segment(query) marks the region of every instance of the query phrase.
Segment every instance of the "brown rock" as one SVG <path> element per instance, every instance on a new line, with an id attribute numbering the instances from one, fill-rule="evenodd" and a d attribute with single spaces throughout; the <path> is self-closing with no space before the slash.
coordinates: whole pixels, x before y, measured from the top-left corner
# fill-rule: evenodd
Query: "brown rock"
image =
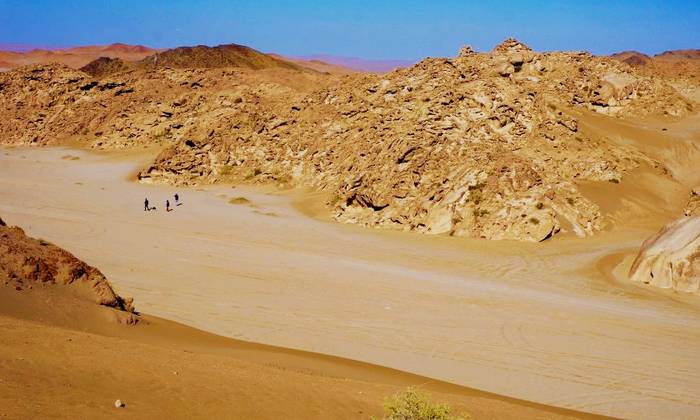
<path id="1" fill-rule="evenodd" d="M 31 288 L 33 284 L 52 285 L 68 285 L 75 288 L 88 295 L 95 303 L 131 313 L 135 312 L 132 299 L 125 299 L 116 294 L 107 280 L 99 270 L 84 263 L 68 252 L 43 240 L 30 238 L 18 227 L 8 227 L 3 223 L 0 227 L 0 279 L 4 278 L 9 283 L 17 288 L 24 286 Z"/>

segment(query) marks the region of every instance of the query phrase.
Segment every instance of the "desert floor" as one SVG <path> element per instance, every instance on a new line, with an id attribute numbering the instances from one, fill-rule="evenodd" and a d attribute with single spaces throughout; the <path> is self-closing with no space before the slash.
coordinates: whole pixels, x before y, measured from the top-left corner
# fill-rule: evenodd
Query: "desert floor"
<path id="1" fill-rule="evenodd" d="M 29 235 L 53 241 L 102 271 L 121 295 L 133 296 L 140 311 L 228 337 L 354 359 L 517 398 L 584 411 L 630 418 L 700 418 L 700 350 L 700 300 L 683 295 L 654 291 L 625 283 L 623 274 L 636 247 L 665 221 L 654 217 L 586 239 L 564 237 L 540 244 L 493 242 L 364 229 L 327 222 L 315 196 L 301 192 L 213 185 L 196 189 L 139 185 L 132 175 L 147 156 L 90 153 L 71 149 L 3 149 L 0 153 L 0 214 L 8 224 L 22 226 Z M 167 213 L 164 201 L 178 191 L 184 204 Z M 143 212 L 143 198 L 148 197 L 158 211 Z"/>

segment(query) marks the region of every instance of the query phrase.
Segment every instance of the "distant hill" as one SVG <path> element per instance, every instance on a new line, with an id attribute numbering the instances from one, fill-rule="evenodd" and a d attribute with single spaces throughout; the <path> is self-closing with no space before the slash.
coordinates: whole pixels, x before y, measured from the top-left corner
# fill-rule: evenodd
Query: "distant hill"
<path id="1" fill-rule="evenodd" d="M 238 67 L 254 69 L 274 68 L 301 69 L 298 65 L 258 51 L 246 46 L 235 44 L 225 44 L 212 47 L 202 45 L 191 47 L 180 47 L 163 51 L 143 59 L 139 64 L 147 68 L 161 68 L 165 67 L 178 68 L 207 68 Z"/>
<path id="2" fill-rule="evenodd" d="M 128 63 L 118 58 L 101 57 L 94 60 L 79 69 L 95 77 L 102 77 L 111 74 L 127 71 L 135 67 L 134 63 Z"/>
<path id="3" fill-rule="evenodd" d="M 319 72 L 338 75 L 351 74 L 361 72 L 361 70 L 354 69 L 340 65 L 330 63 L 315 59 L 306 59 L 295 57 L 289 57 L 273 53 L 269 53 L 269 55 L 278 59 L 291 62 L 308 69 Z"/>
<path id="4" fill-rule="evenodd" d="M 79 69 L 96 77 L 102 77 L 107 75 L 130 70 L 148 70 L 160 68 L 197 68 L 204 69 L 234 67 L 256 70 L 272 68 L 278 68 L 302 71 L 327 72 L 317 66 L 292 62 L 282 57 L 263 53 L 246 46 L 235 44 L 226 44 L 213 47 L 206 46 L 180 47 L 159 52 L 138 61 L 128 62 L 119 58 L 99 57 Z"/>
<path id="5" fill-rule="evenodd" d="M 625 63 L 639 70 L 646 75 L 658 76 L 678 81 L 681 80 L 692 81 L 696 79 L 700 76 L 700 50 L 694 49 L 666 51 L 662 53 L 651 56 L 634 51 L 625 51 L 611 55 L 612 57 Z M 700 91 L 694 87 L 697 82 L 692 82 L 689 89 L 685 93 L 688 97 L 695 98 L 700 98 Z"/>
<path id="6" fill-rule="evenodd" d="M 303 60 L 316 60 L 327 63 L 363 72 L 374 73 L 383 73 L 402 67 L 407 67 L 415 64 L 418 60 L 377 60 L 365 59 L 354 57 L 346 57 L 327 55 L 310 55 L 296 58 Z"/>
<path id="7" fill-rule="evenodd" d="M 158 52 L 159 50 L 139 45 L 131 45 L 119 43 L 107 45 L 85 46 L 61 49 L 32 49 L 28 51 L 17 51 L 18 48 L 13 48 L 9 51 L 0 51 L 0 67 L 13 68 L 26 65 L 54 63 L 52 62 L 63 64 L 73 68 L 79 68 L 100 57 L 118 58 L 127 61 L 137 61 Z"/>
<path id="8" fill-rule="evenodd" d="M 700 60 L 700 49 L 687 49 L 683 50 L 678 50 L 666 51 L 660 54 L 658 54 L 654 57 L 663 58 L 671 58 Z"/>
<path id="9" fill-rule="evenodd" d="M 651 57 L 645 54 L 635 51 L 625 51 L 613 54 L 612 57 L 624 62 L 634 67 L 646 65 L 651 61 Z"/>

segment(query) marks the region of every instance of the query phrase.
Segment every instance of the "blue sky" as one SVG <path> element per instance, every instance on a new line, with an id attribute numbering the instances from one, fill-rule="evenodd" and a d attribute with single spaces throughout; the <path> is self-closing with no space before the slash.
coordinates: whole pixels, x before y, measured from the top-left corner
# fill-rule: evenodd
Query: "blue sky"
<path id="1" fill-rule="evenodd" d="M 630 48 L 649 53 L 682 48 L 700 48 L 700 1 L 652 1 L 648 0 L 588 1 L 503 0 L 494 2 L 449 0 L 325 1 L 315 0 L 239 1 L 129 0 L 118 1 L 94 0 L 0 0 L 0 44 L 24 44 L 48 46 L 72 46 L 120 42 L 158 47 L 170 47 L 184 45 L 234 43 L 245 44 L 262 51 L 294 55 L 327 54 L 375 59 L 416 59 L 428 56 L 453 56 L 461 45 L 469 44 L 478 50 L 488 50 L 506 37 L 513 36 L 537 50 L 587 50 L 601 55 Z"/>

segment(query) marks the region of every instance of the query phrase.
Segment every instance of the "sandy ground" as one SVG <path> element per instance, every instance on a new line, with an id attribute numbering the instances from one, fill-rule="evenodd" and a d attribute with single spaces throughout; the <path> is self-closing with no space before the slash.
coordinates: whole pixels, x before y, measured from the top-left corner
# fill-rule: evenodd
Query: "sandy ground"
<path id="1" fill-rule="evenodd" d="M 612 274 L 624 257 L 664 222 L 663 216 L 583 240 L 568 237 L 541 244 L 495 242 L 377 231 L 327 223 L 298 210 L 314 208 L 296 195 L 222 186 L 179 191 L 184 204 L 167 214 L 163 202 L 177 190 L 167 187 L 137 185 L 127 179 L 139 165 L 134 161 L 70 150 L 7 149 L 0 153 L 0 214 L 10 224 L 22 225 L 29 235 L 54 241 L 103 271 L 121 295 L 133 296 L 139 310 L 225 336 L 355 359 L 514 397 L 573 409 L 630 418 L 700 418 L 697 390 L 700 386 L 700 315 L 698 299 L 643 289 L 626 283 Z M 672 198 L 658 211 L 670 214 L 680 198 Z M 143 212 L 144 196 L 159 207 L 157 211 Z M 230 198 L 245 197 L 251 204 L 229 204 Z M 670 196 L 682 197 L 680 190 Z"/>
<path id="2" fill-rule="evenodd" d="M 334 357 L 250 343 L 214 335 L 145 314 L 136 326 L 115 323 L 113 309 L 98 306 L 61 286 L 17 290 L 0 285 L 0 412 L 0 419 L 73 418 L 187 419 L 194 418 L 238 419 L 355 419 L 381 415 L 383 399 L 412 386 L 426 392 L 432 400 L 450 404 L 455 413 L 466 413 L 476 419 L 543 419 L 554 420 L 595 418 L 591 415 L 511 399 L 381 367 Z M 127 405 L 121 408 L 113 406 L 117 398 Z"/>

